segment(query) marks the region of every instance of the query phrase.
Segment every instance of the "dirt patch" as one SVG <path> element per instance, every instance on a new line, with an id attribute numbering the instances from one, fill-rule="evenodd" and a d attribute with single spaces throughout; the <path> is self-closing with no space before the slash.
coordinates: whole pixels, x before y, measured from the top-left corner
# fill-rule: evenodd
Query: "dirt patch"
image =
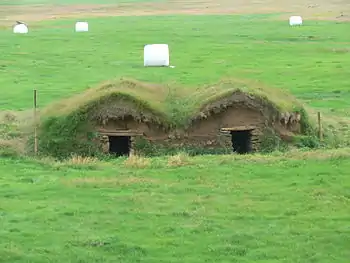
<path id="1" fill-rule="evenodd" d="M 225 96 L 214 101 L 209 102 L 200 109 L 197 115 L 192 118 L 190 128 L 191 130 L 195 129 L 196 130 L 206 122 L 210 123 L 213 122 L 217 122 L 220 118 L 220 122 L 213 126 L 222 126 L 230 127 L 248 125 L 260 126 L 268 123 L 271 124 L 279 118 L 279 111 L 274 105 L 259 97 L 258 96 L 248 95 L 244 92 L 240 91 L 236 91 L 231 94 L 225 94 Z"/>
<path id="2" fill-rule="evenodd" d="M 99 106 L 93 109 L 92 108 L 89 116 L 92 122 L 97 123 L 98 129 L 109 130 L 136 130 L 145 135 L 152 137 L 163 137 L 167 128 L 168 127 L 162 126 L 162 122 L 157 120 L 153 113 L 149 111 L 139 109 L 135 104 L 127 102 L 120 100 L 116 104 L 114 99 L 110 99 L 105 102 L 101 101 Z"/>
<path id="3" fill-rule="evenodd" d="M 206 118 L 198 119 L 193 123 L 188 131 L 189 133 L 189 137 L 204 137 L 206 136 L 214 138 L 217 134 L 220 129 L 224 127 L 228 128 L 240 126 L 244 126 L 253 125 L 257 127 L 263 127 L 265 122 L 265 118 L 260 114 L 259 110 L 252 110 L 240 104 L 241 108 L 236 107 L 229 107 L 221 112 L 214 112 Z"/>
<path id="4" fill-rule="evenodd" d="M 141 134 L 150 138 L 157 139 L 163 139 L 167 137 L 166 132 L 155 125 L 151 123 L 147 123 L 140 121 L 135 120 L 133 117 L 122 117 L 124 118 L 114 119 L 108 119 L 104 125 L 99 125 L 97 130 L 106 132 L 110 131 L 127 130 L 136 131 Z"/>
<path id="5" fill-rule="evenodd" d="M 181 14 L 189 14 L 193 15 L 200 14 L 247 14 L 282 13 L 296 13 L 301 15 L 307 19 L 326 19 L 350 21 L 350 4 L 348 0 L 318 0 L 307 2 L 300 0 L 289 1 L 285 0 L 276 1 L 274 0 L 238 0 L 234 1 L 228 0 L 198 0 L 186 1 L 170 0 L 162 3 L 126 3 L 114 5 L 40 5 L 14 6 L 2 6 L 0 12 L 0 25 L 6 25 L 11 24 L 17 20 L 21 20 L 29 22 L 47 20 L 66 18 L 77 18 L 113 16 L 131 16 L 154 15 Z M 284 19 L 290 15 L 288 14 L 277 17 L 277 19 Z"/>

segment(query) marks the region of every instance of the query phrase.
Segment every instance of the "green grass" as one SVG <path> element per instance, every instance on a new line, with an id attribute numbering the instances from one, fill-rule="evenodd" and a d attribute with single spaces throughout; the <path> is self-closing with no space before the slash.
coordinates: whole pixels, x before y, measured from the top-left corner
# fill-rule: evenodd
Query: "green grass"
<path id="1" fill-rule="evenodd" d="M 190 88 L 214 83 L 223 78 L 230 77 L 251 79 L 260 81 L 267 85 L 288 90 L 314 107 L 340 114 L 346 115 L 350 108 L 348 102 L 350 98 L 347 69 L 350 65 L 348 23 L 306 21 L 305 26 L 291 29 L 286 21 L 265 21 L 266 16 L 160 16 L 158 17 L 121 17 L 89 19 L 91 31 L 86 34 L 74 34 L 73 29 L 74 21 L 70 20 L 37 23 L 32 26 L 30 34 L 25 36 L 13 35 L 10 30 L 0 30 L 0 46 L 3 52 L 0 65 L 1 78 L 0 85 L 3 89 L 0 101 L 0 109 L 26 109 L 32 106 L 32 89 L 39 89 L 39 106 L 47 105 L 60 98 L 70 96 L 102 81 L 123 76 L 160 83 L 176 83 Z M 177 68 L 143 68 L 143 46 L 148 43 L 169 43 L 171 52 L 171 63 Z"/>
<path id="2" fill-rule="evenodd" d="M 27 262 L 151 262 L 288 262 L 347 263 L 350 257 L 349 204 L 350 200 L 349 157 L 350 148 L 330 151 L 304 152 L 300 151 L 266 156 L 200 156 L 193 158 L 182 156 L 142 159 L 100 161 L 75 157 L 66 161 L 0 158 L 0 262 L 8 263 Z M 345 116 L 349 112 L 348 69 L 350 65 L 348 24 L 308 21 L 302 28 L 289 28 L 286 22 L 264 21 L 268 16 L 171 16 L 167 17 L 122 17 L 89 19 L 91 31 L 86 34 L 73 34 L 73 20 L 34 23 L 28 36 L 13 35 L 10 29 L 0 31 L 0 47 L 2 51 L 0 62 L 1 87 L 0 110 L 20 110 L 32 107 L 32 89 L 39 89 L 39 107 L 80 92 L 105 80 L 126 77 L 180 87 L 190 100 L 192 91 L 197 101 L 212 99 L 196 89 L 226 78 L 251 79 L 276 89 L 281 88 L 291 92 L 314 107 Z M 170 43 L 171 63 L 175 68 L 143 68 L 142 46 L 148 43 Z M 31 122 L 29 114 L 0 125 L 0 144 L 15 143 L 21 132 L 15 123 Z M 17 118 L 17 114 L 3 113 L 5 119 Z M 157 98 L 163 97 L 161 93 L 154 92 Z M 189 103 L 188 98 L 180 108 Z"/>
<path id="3" fill-rule="evenodd" d="M 178 167 L 170 167 L 166 158 L 152 160 L 148 167 L 141 169 L 126 167 L 123 160 L 87 165 L 52 164 L 48 161 L 41 161 L 0 159 L 0 223 L 0 261 L 5 263 L 30 262 L 150 262 L 187 262 L 191 263 L 214 262 L 290 262 L 347 263 L 350 257 L 349 196 L 350 180 L 348 174 L 350 163 L 347 155 L 324 152 L 309 156 L 299 153 L 294 156 L 247 157 L 204 157 L 189 159 L 189 164 Z"/>

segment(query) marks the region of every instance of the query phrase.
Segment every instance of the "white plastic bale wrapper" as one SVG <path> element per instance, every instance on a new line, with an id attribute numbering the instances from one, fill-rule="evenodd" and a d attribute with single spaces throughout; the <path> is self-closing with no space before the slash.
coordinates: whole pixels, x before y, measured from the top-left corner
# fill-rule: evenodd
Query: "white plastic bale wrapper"
<path id="1" fill-rule="evenodd" d="M 77 22 L 75 25 L 75 31 L 78 32 L 88 32 L 89 30 L 89 24 L 86 22 Z"/>
<path id="2" fill-rule="evenodd" d="M 144 46 L 144 66 L 147 67 L 160 67 L 165 66 L 163 67 L 168 67 L 170 63 L 169 52 L 169 46 L 166 44 L 150 44 Z"/>
<path id="3" fill-rule="evenodd" d="M 24 24 L 18 24 L 14 26 L 13 29 L 13 33 L 18 34 L 27 34 L 29 31 L 28 27 Z"/>
<path id="4" fill-rule="evenodd" d="M 292 16 L 289 18 L 289 22 L 290 26 L 301 26 L 303 23 L 302 17 L 300 16 Z"/>

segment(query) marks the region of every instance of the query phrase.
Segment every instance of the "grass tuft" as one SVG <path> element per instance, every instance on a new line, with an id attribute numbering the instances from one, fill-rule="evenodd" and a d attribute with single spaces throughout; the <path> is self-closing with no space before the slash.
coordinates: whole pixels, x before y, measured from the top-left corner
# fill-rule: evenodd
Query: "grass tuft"
<path id="1" fill-rule="evenodd" d="M 0 157 L 18 157 L 24 155 L 26 151 L 25 150 L 25 143 L 19 139 L 0 139 Z"/>
<path id="2" fill-rule="evenodd" d="M 150 166 L 151 164 L 151 163 L 150 159 L 140 156 L 136 155 L 132 155 L 128 157 L 124 162 L 125 167 L 130 168 L 146 168 Z"/>
<path id="3" fill-rule="evenodd" d="M 189 155 L 186 153 L 178 153 L 178 154 L 170 156 L 168 159 L 168 166 L 172 167 L 176 167 L 185 166 L 191 164 L 191 160 Z"/>
<path id="4" fill-rule="evenodd" d="M 72 157 L 68 159 L 65 163 L 69 165 L 87 165 L 96 164 L 98 161 L 98 159 L 93 157 L 87 157 L 76 155 L 72 155 Z"/>

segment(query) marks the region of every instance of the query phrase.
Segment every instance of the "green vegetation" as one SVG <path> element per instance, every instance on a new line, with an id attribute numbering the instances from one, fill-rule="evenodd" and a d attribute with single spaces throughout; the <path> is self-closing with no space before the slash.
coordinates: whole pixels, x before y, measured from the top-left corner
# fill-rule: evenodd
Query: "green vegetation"
<path id="1" fill-rule="evenodd" d="M 199 263 L 206 262 L 290 262 L 347 263 L 350 257 L 349 204 L 349 194 L 350 180 L 348 174 L 350 168 L 349 155 L 350 149 L 339 151 L 299 152 L 267 157 L 258 156 L 245 157 L 223 156 L 219 158 L 211 156 L 192 158 L 177 156 L 167 158 L 139 159 L 129 161 L 122 159 L 105 163 L 97 162 L 92 159 L 72 159 L 62 163 L 53 162 L 49 160 L 33 161 L 26 159 L 0 159 L 1 174 L 0 217 L 0 254 L 1 262 L 99 262 L 182 262 Z"/>

